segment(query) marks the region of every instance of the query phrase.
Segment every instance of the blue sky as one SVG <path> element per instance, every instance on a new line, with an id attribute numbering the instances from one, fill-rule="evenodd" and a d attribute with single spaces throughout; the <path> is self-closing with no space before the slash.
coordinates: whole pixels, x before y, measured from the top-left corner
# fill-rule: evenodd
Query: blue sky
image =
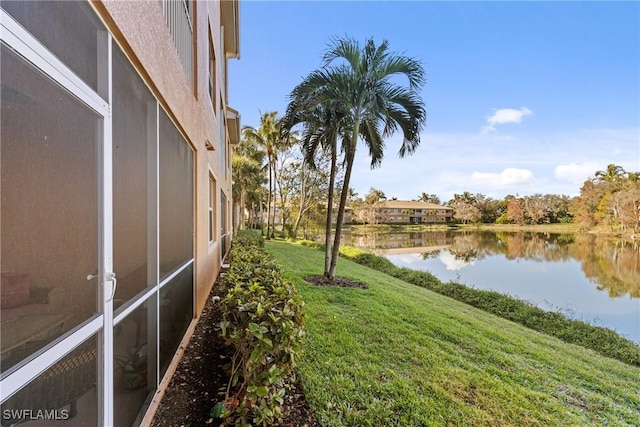
<path id="1" fill-rule="evenodd" d="M 412 157 L 397 158 L 400 134 L 388 139 L 382 166 L 371 171 L 367 151 L 359 145 L 351 186 L 362 196 L 372 187 L 382 190 L 388 198 L 415 199 L 423 192 L 437 194 L 443 202 L 464 191 L 501 198 L 508 194 L 528 195 L 538 193 L 577 195 L 583 182 L 611 162 L 631 171 L 640 171 L 640 3 L 635 1 L 619 2 L 488 2 L 292 1 L 241 1 L 241 59 L 229 61 L 229 103 L 241 112 L 243 125 L 258 126 L 260 111 L 285 111 L 289 92 L 307 74 L 320 66 L 322 53 L 333 36 L 349 36 L 361 42 L 370 37 L 379 42 L 387 38 L 391 50 L 420 59 L 428 76 L 422 95 L 427 108 L 428 122 L 422 133 L 420 147 Z"/>

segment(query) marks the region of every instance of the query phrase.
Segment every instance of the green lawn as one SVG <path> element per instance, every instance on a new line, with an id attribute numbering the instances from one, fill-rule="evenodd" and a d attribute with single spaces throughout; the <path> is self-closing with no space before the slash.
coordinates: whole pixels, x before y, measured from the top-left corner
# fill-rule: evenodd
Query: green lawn
<path id="1" fill-rule="evenodd" d="M 322 274 L 323 252 L 291 243 L 272 240 L 266 246 L 282 265 L 285 276 L 295 284 L 306 302 L 305 330 L 307 335 L 304 353 L 297 370 L 308 401 L 322 426 L 381 426 L 386 425 L 409 426 L 585 426 L 640 426 L 640 369 L 598 355 L 592 351 L 565 343 L 456 301 L 341 258 L 338 263 L 337 275 L 360 280 L 370 286 L 369 290 L 319 287 L 307 284 L 303 277 Z"/>

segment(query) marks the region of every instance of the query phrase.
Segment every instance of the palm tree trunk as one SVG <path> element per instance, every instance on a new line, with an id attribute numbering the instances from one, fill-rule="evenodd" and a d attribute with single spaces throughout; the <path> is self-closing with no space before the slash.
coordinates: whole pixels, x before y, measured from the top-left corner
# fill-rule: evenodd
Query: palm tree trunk
<path id="1" fill-rule="evenodd" d="M 244 230 L 245 228 L 245 223 L 244 219 L 245 217 L 245 199 L 244 194 L 242 191 L 240 195 L 239 212 L 239 222 L 238 229 L 240 230 Z"/>
<path id="2" fill-rule="evenodd" d="M 359 104 L 358 109 L 355 115 L 354 122 L 349 149 L 346 155 L 346 167 L 345 174 L 336 221 L 336 226 L 330 266 L 328 273 L 324 275 L 333 281 L 338 256 L 344 215 L 344 210 L 348 193 L 349 184 L 354 160 L 359 133 L 360 121 L 360 112 L 361 104 Z"/>
<path id="3" fill-rule="evenodd" d="M 307 176 L 305 172 L 306 162 L 303 161 L 301 168 L 300 177 L 300 181 L 301 185 L 300 190 L 300 203 L 298 212 L 292 231 L 292 237 L 296 240 L 300 222 L 302 217 L 306 211 L 305 204 L 306 206 L 306 190 Z"/>
<path id="4" fill-rule="evenodd" d="M 286 202 L 284 194 L 282 190 L 282 183 L 280 180 L 276 179 L 275 181 L 277 186 L 277 189 L 280 194 L 281 217 L 281 225 L 282 229 L 283 237 L 287 237 L 285 235 L 286 215 L 285 206 Z"/>
<path id="5" fill-rule="evenodd" d="M 354 141 L 347 154 L 346 169 L 345 174 L 336 221 L 336 227 L 329 272 L 325 276 L 332 280 L 335 276 L 335 270 L 339 254 L 339 250 L 344 213 L 349 185 L 350 177 L 352 170 L 355 156 L 356 146 Z"/>
<path id="6" fill-rule="evenodd" d="M 271 210 L 272 188 L 272 169 L 271 158 L 268 154 L 268 175 L 269 187 L 267 205 L 267 231 L 266 238 L 270 240 L 270 223 Z"/>
<path id="7" fill-rule="evenodd" d="M 336 148 L 337 143 L 334 139 L 331 149 L 331 156 L 330 177 L 328 193 L 326 222 L 325 233 L 325 262 L 324 275 L 329 278 L 333 277 L 330 272 L 331 266 L 331 256 L 332 252 L 331 237 L 331 229 L 333 213 L 333 205 L 335 181 L 337 158 Z"/>
<path id="8" fill-rule="evenodd" d="M 276 209 L 277 201 L 276 192 L 277 180 L 276 161 L 274 157 L 272 166 L 273 176 L 273 194 L 272 198 L 273 206 L 273 216 L 271 220 L 271 233 L 270 238 L 275 238 L 275 223 Z"/>

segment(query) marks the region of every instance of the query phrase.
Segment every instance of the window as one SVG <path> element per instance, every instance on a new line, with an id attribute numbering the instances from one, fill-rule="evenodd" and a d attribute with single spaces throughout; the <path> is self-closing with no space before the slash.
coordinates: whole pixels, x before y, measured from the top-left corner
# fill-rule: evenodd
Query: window
<path id="1" fill-rule="evenodd" d="M 126 301 L 147 287 L 156 283 L 156 214 L 156 172 L 157 142 L 156 127 L 157 104 L 151 93 L 121 50 L 114 46 L 113 53 L 113 211 L 114 241 L 114 271 L 118 273 L 117 299 Z"/>
<path id="2" fill-rule="evenodd" d="M 193 151 L 165 112 L 160 109 L 159 122 L 159 232 L 160 280 L 193 258 Z"/>
<path id="3" fill-rule="evenodd" d="M 215 187 L 216 185 L 215 180 L 211 174 L 209 176 L 209 185 L 208 208 L 208 232 L 209 240 L 208 238 L 210 244 L 215 241 L 215 219 L 214 215 L 215 193 Z"/>
<path id="4" fill-rule="evenodd" d="M 107 68 L 107 33 L 87 2 L 69 1 L 10 1 L 2 0 L 2 8 L 21 24 L 28 31 L 44 45 L 61 61 L 73 71 L 79 78 L 104 99 L 108 97 L 106 66 Z"/>
<path id="5" fill-rule="evenodd" d="M 226 233 L 227 235 L 226 212 L 227 214 L 226 205 L 227 203 L 225 194 L 221 190 L 220 195 L 220 210 L 221 214 L 220 227 L 220 231 L 222 243 L 222 250 L 221 254 L 223 257 L 226 252 Z"/>
<path id="6" fill-rule="evenodd" d="M 98 167 L 98 160 L 103 141 L 100 131 L 104 121 L 74 96 L 53 82 L 39 70 L 2 43 L 0 58 L 2 80 L 0 126 L 2 134 L 0 145 L 2 198 L 0 213 L 2 224 L 1 253 L 2 311 L 0 348 L 3 373 L 26 357 L 96 314 L 97 289 L 95 281 L 87 281 L 86 277 L 98 269 Z M 47 316 L 31 316 L 31 322 L 25 322 L 20 310 L 46 309 Z"/>
<path id="7" fill-rule="evenodd" d="M 209 51 L 208 66 L 208 91 L 209 95 L 213 108 L 214 114 L 216 114 L 216 61 L 213 42 L 212 35 L 209 29 L 208 36 Z"/>

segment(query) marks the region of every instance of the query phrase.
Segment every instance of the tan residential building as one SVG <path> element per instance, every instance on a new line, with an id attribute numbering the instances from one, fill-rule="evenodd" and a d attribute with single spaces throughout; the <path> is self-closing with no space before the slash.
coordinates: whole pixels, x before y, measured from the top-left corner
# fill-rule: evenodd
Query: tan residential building
<path id="1" fill-rule="evenodd" d="M 228 105 L 226 60 L 239 57 L 239 1 L 149 0 L 123 1 L 118 0 L 4 1 L 0 2 L 1 115 L 0 120 L 1 225 L 0 394 L 2 425 L 49 426 L 54 418 L 57 426 L 129 426 L 147 423 L 180 357 L 180 347 L 188 341 L 228 249 L 233 229 L 230 148 L 239 138 L 240 116 Z"/>
<path id="2" fill-rule="evenodd" d="M 453 210 L 452 208 L 431 203 L 416 201 L 389 200 L 379 202 L 372 206 L 365 206 L 355 209 L 353 213 L 349 216 L 349 221 L 384 223 L 390 224 L 397 223 L 427 224 L 430 223 L 446 223 L 451 221 L 453 216 Z"/>

